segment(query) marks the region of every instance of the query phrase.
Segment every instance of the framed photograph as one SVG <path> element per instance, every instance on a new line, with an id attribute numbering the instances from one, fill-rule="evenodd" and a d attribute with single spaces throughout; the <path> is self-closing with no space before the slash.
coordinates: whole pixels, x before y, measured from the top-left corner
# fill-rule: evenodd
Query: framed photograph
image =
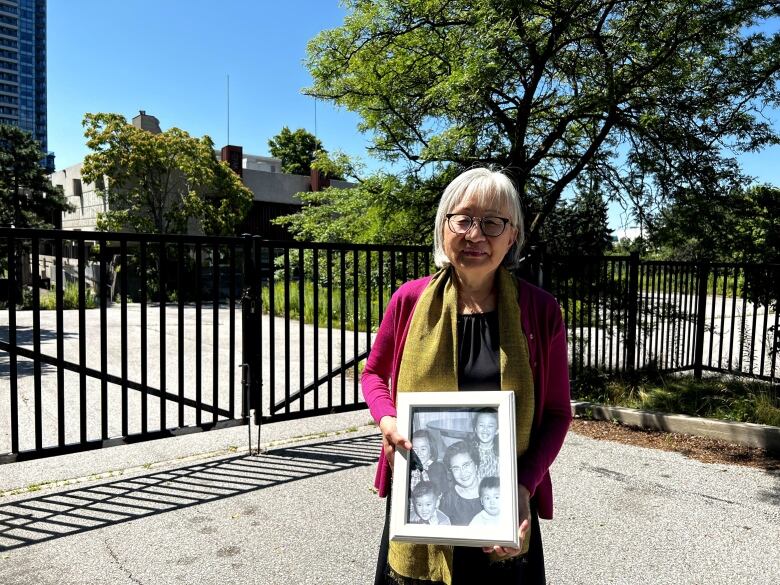
<path id="1" fill-rule="evenodd" d="M 400 449 L 395 452 L 390 525 L 390 539 L 405 542 L 467 546 L 499 546 L 519 547 L 514 393 L 510 391 L 453 392 L 400 392 L 397 398 L 398 430 L 413 443 L 412 452 Z"/>

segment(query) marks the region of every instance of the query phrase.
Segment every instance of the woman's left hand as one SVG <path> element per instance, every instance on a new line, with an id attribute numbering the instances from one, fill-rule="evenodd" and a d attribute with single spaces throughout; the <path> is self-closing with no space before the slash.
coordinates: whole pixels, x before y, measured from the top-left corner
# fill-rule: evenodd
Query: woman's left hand
<path id="1" fill-rule="evenodd" d="M 499 558 L 509 558 L 517 556 L 522 553 L 523 543 L 527 534 L 531 524 L 530 503 L 530 493 L 523 485 L 519 485 L 518 494 L 519 520 L 520 518 L 519 532 L 520 548 L 505 547 L 499 546 L 487 547 L 483 547 L 483 551 L 488 554 L 495 552 Z"/>

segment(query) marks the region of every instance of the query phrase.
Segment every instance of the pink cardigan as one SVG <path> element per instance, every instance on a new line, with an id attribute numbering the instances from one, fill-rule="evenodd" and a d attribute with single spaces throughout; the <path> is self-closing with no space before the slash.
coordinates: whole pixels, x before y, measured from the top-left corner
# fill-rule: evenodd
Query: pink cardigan
<path id="1" fill-rule="evenodd" d="M 572 417 L 571 413 L 566 334 L 558 304 L 546 291 L 520 280 L 519 292 L 522 326 L 528 341 L 535 388 L 535 414 L 530 446 L 518 462 L 518 479 L 536 499 L 539 516 L 546 519 L 552 518 L 553 510 L 552 486 L 548 470 L 562 446 Z M 384 416 L 396 416 L 395 389 L 390 389 L 397 377 L 406 338 L 416 302 L 432 277 L 429 276 L 403 284 L 395 293 L 389 303 L 361 379 L 363 396 L 376 423 Z M 381 497 L 385 497 L 390 489 L 390 468 L 381 451 L 375 483 Z"/>

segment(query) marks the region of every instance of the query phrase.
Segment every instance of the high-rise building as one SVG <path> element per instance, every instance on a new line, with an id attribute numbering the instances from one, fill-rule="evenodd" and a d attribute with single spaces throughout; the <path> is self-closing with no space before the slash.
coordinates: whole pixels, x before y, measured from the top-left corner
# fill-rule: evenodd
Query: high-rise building
<path id="1" fill-rule="evenodd" d="M 47 152 L 46 27 L 46 0 L 0 0 L 0 123 L 13 124 L 30 133 L 41 145 L 43 152 Z M 46 157 L 45 165 L 53 167 L 53 154 Z"/>

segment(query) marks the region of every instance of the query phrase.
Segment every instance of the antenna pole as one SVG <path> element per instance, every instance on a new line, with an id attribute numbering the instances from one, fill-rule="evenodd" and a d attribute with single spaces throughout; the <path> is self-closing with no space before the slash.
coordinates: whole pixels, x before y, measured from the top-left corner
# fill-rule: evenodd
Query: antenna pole
<path id="1" fill-rule="evenodd" d="M 227 74 L 227 145 L 230 145 L 230 93 L 229 74 Z"/>

